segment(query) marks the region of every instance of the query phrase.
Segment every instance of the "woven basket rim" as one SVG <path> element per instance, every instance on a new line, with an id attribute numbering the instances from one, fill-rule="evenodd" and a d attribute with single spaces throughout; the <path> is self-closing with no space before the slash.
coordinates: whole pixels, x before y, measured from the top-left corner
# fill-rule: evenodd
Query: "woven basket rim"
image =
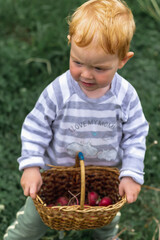
<path id="1" fill-rule="evenodd" d="M 80 170 L 81 168 L 80 166 L 76 167 L 75 165 L 71 166 L 57 166 L 48 164 L 46 165 L 50 167 L 51 168 L 44 171 L 46 171 L 55 170 L 56 168 L 56 171 L 71 170 L 69 169 L 73 170 L 72 169 L 76 170 Z M 86 168 L 88 169 L 103 170 L 101 169 L 107 170 L 111 170 L 109 171 L 116 172 L 120 170 L 116 167 L 108 166 L 104 166 L 98 165 L 100 166 L 94 165 L 85 165 L 85 170 Z"/>

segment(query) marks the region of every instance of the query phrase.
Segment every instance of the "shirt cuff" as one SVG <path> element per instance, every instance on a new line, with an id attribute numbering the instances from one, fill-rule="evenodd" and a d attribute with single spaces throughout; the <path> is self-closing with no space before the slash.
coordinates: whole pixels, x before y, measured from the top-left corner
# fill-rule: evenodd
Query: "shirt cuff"
<path id="1" fill-rule="evenodd" d="M 119 179 L 120 179 L 124 177 L 130 177 L 136 182 L 141 185 L 144 183 L 144 173 L 139 173 L 128 170 L 124 170 L 120 171 L 120 173 Z"/>
<path id="2" fill-rule="evenodd" d="M 20 171 L 26 168 L 33 167 L 37 167 L 44 168 L 45 166 L 45 164 L 43 158 L 38 156 L 32 156 L 34 157 L 26 158 L 22 158 L 24 159 L 20 158 L 18 159 L 19 165 L 19 169 Z"/>

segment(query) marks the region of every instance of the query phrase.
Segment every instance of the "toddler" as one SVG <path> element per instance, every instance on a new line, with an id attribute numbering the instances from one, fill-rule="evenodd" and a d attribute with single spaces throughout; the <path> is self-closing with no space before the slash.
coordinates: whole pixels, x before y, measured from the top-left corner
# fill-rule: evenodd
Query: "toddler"
<path id="1" fill-rule="evenodd" d="M 17 218 L 13 224 L 9 227 L 4 237 L 4 240 L 39 240 L 45 233 L 48 229 L 41 220 L 34 206 L 32 199 L 35 199 L 38 192 L 42 184 L 40 169 L 47 169 L 46 164 L 65 166 L 74 166 L 75 158 L 77 152 L 83 152 L 85 161 L 85 165 L 96 165 L 116 167 L 120 168 L 120 179 L 119 192 L 122 197 L 125 193 L 128 203 L 133 203 L 137 198 L 144 180 L 144 169 L 145 141 L 148 131 L 148 124 L 144 116 L 139 98 L 134 88 L 130 83 L 117 73 L 118 69 L 123 68 L 129 59 L 133 57 L 134 53 L 129 50 L 131 41 L 135 30 L 135 23 L 131 11 L 124 1 L 116 0 L 91 0 L 86 2 L 76 10 L 69 20 L 69 31 L 68 40 L 70 44 L 70 57 L 69 70 L 58 77 L 46 87 L 40 96 L 33 110 L 29 113 L 24 122 L 21 135 L 22 143 L 22 152 L 21 156 L 18 160 L 19 164 L 19 169 L 23 171 L 21 182 L 24 193 L 28 197 L 24 206 L 17 214 Z M 113 239 L 117 232 L 120 213 L 118 213 L 112 223 L 101 228 L 93 230 L 93 239 L 102 240 Z"/>

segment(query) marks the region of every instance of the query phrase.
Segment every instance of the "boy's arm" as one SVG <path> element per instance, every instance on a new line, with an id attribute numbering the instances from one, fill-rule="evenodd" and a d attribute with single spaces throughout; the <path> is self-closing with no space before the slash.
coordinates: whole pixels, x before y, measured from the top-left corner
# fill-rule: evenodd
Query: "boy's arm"
<path id="1" fill-rule="evenodd" d="M 148 133 L 148 123 L 145 118 L 139 98 L 135 90 L 132 89 L 132 93 L 128 95 L 127 101 L 129 104 L 124 106 L 124 120 L 122 124 L 123 124 L 123 134 L 121 144 L 120 146 L 123 151 L 122 167 L 120 170 L 120 179 L 124 178 L 125 177 L 131 177 L 133 181 L 141 185 L 143 184 L 144 180 L 144 159 L 146 147 L 146 137 Z"/>
<path id="2" fill-rule="evenodd" d="M 52 89 L 52 85 L 50 84 L 41 94 L 35 106 L 31 112 L 27 115 L 23 124 L 21 133 L 22 147 L 22 151 L 21 156 L 18 160 L 19 164 L 19 170 L 22 170 L 26 168 L 35 167 L 46 168 L 45 164 L 44 157 L 46 149 L 48 146 L 51 140 L 53 135 L 52 128 L 52 123 L 54 122 L 56 113 L 56 98 Z"/>

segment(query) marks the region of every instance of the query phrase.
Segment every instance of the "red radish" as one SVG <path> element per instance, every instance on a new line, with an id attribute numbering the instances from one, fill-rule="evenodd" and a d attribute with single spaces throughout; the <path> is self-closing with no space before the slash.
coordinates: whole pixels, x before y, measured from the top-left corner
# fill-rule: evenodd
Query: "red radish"
<path id="1" fill-rule="evenodd" d="M 98 204 L 99 195 L 95 192 L 93 191 L 94 192 L 89 192 L 88 195 L 88 202 L 90 206 L 94 206 Z"/>
<path id="2" fill-rule="evenodd" d="M 99 203 L 99 206 L 107 206 L 112 204 L 112 200 L 108 197 L 103 197 Z"/>
<path id="3" fill-rule="evenodd" d="M 56 206 L 64 206 L 68 204 L 68 198 L 64 197 L 59 197 L 56 202 Z"/>

